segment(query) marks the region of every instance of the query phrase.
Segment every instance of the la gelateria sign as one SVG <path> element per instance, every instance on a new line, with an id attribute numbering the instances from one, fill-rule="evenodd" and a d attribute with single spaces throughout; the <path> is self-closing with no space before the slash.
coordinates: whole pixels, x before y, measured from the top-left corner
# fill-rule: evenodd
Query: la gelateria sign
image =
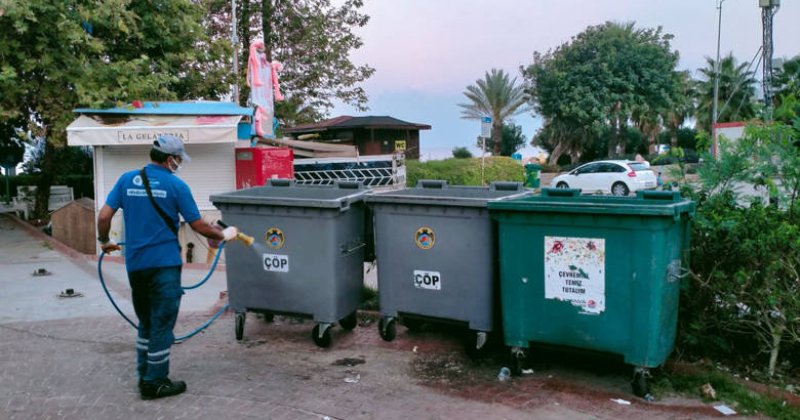
<path id="1" fill-rule="evenodd" d="M 605 309 L 605 239 L 597 238 L 555 237 L 548 236 L 544 238 L 545 265 L 545 298 L 567 301 L 580 308 L 582 314 L 601 314 Z"/>
<path id="2" fill-rule="evenodd" d="M 81 115 L 67 128 L 68 144 L 72 146 L 127 145 L 134 145 L 151 144 L 159 135 L 168 134 L 179 138 L 185 143 L 216 143 L 235 142 L 237 138 L 237 126 L 242 116 L 237 115 L 209 116 L 157 116 L 127 115 L 123 116 L 95 115 Z"/>
<path id="3" fill-rule="evenodd" d="M 149 144 L 156 140 L 160 135 L 170 135 L 178 138 L 185 142 L 189 142 L 189 131 L 187 130 L 172 129 L 172 130 L 131 131 L 123 131 L 121 130 L 117 132 L 118 142 L 121 144 Z"/>

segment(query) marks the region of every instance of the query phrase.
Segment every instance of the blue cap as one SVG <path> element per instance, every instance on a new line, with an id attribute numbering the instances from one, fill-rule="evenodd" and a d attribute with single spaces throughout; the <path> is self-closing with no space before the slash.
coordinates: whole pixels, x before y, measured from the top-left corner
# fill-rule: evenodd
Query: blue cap
<path id="1" fill-rule="evenodd" d="M 191 160 L 188 154 L 185 153 L 183 142 L 177 137 L 170 135 L 159 135 L 157 140 L 153 142 L 153 148 L 158 151 L 173 156 L 180 156 L 184 162 L 188 162 Z"/>

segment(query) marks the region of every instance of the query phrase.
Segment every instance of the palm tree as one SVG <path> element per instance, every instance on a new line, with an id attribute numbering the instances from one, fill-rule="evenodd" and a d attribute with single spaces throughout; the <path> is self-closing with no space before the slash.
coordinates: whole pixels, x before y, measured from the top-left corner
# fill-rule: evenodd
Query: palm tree
<path id="1" fill-rule="evenodd" d="M 517 78 L 512 79 L 502 70 L 493 69 L 486 73 L 484 79 L 477 79 L 475 85 L 469 85 L 464 93 L 471 103 L 458 104 L 462 109 L 462 119 L 480 119 L 485 116 L 490 116 L 492 120 L 491 140 L 493 144 L 493 155 L 499 155 L 502 138 L 502 127 L 506 119 L 527 111 L 527 97 L 522 86 L 517 84 Z"/>
<path id="2" fill-rule="evenodd" d="M 749 70 L 747 63 L 737 64 L 734 55 L 730 54 L 720 61 L 720 70 L 718 102 L 718 122 L 740 121 L 752 118 L 756 115 L 755 102 L 755 86 L 756 82 L 753 72 Z M 707 57 L 707 67 L 699 69 L 704 79 L 697 81 L 696 90 L 698 107 L 697 114 L 698 127 L 710 132 L 712 119 L 714 82 L 716 74 L 716 61 Z"/>
<path id="3" fill-rule="evenodd" d="M 792 59 L 785 62 L 781 68 L 777 70 L 773 79 L 773 86 L 775 90 L 776 107 L 780 105 L 782 101 L 782 97 L 794 94 L 795 97 L 800 98 L 800 55 Z"/>
<path id="4" fill-rule="evenodd" d="M 691 83 L 691 78 L 688 71 L 675 72 L 680 87 L 678 95 L 673 99 L 672 104 L 664 116 L 662 117 L 666 128 L 670 133 L 670 144 L 673 149 L 677 147 L 678 136 L 678 132 L 687 119 L 693 116 L 695 112 L 694 94 L 694 90 Z"/>

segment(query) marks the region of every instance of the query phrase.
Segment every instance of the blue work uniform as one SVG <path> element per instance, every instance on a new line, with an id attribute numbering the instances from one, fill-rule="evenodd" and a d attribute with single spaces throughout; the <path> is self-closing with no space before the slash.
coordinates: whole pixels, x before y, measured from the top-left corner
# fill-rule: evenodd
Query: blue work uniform
<path id="1" fill-rule="evenodd" d="M 120 177 L 107 198 L 106 205 L 115 210 L 122 208 L 125 228 L 125 258 L 135 311 L 139 320 L 137 343 L 137 370 L 142 381 L 147 382 L 168 378 L 170 349 L 174 339 L 173 329 L 176 321 L 183 292 L 180 281 L 182 261 L 178 238 L 155 209 L 148 197 L 139 169 L 125 173 Z M 189 186 L 165 167 L 149 163 L 144 169 L 155 201 L 168 217 L 175 228 L 179 227 L 179 214 L 189 224 L 201 218 Z"/>

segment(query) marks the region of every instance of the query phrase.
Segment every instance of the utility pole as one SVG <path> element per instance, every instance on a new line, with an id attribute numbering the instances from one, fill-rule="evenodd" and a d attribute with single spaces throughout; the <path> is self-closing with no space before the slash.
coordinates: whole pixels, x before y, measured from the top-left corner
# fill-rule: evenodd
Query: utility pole
<path id="1" fill-rule="evenodd" d="M 765 107 L 765 119 L 771 120 L 772 115 L 772 67 L 773 45 L 773 19 L 775 15 L 780 7 L 780 0 L 759 0 L 759 6 L 762 10 L 762 24 L 763 32 L 762 36 L 763 54 L 762 83 Z"/>
<path id="2" fill-rule="evenodd" d="M 231 28 L 232 34 L 231 39 L 233 50 L 233 102 L 239 105 L 239 95 L 238 74 L 239 60 L 238 47 L 239 41 L 237 31 L 238 22 L 237 21 L 237 9 L 236 0 L 231 0 Z"/>
<path id="3" fill-rule="evenodd" d="M 718 34 L 716 54 L 716 59 L 715 63 L 713 100 L 712 107 L 712 123 L 711 127 L 713 142 L 713 154 L 718 156 L 718 151 L 719 145 L 716 133 L 716 126 L 718 119 L 718 106 L 719 86 L 721 66 L 720 61 L 721 25 L 722 19 L 722 6 L 725 0 L 718 0 L 717 6 L 719 18 L 718 19 Z"/>

